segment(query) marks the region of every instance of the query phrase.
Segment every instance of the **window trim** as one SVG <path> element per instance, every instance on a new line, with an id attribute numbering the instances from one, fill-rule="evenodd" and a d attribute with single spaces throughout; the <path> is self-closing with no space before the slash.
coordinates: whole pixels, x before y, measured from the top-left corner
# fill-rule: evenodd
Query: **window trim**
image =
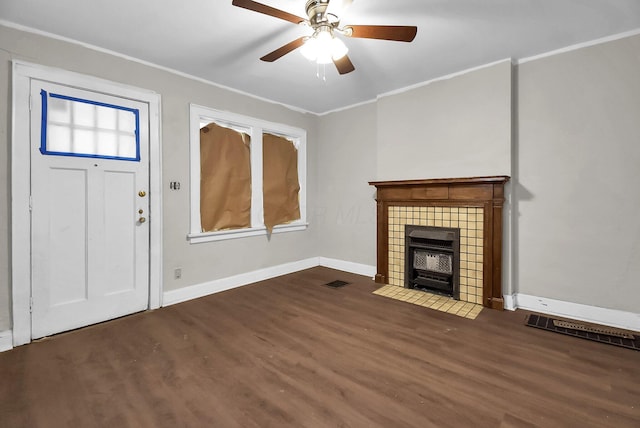
<path id="1" fill-rule="evenodd" d="M 190 103 L 190 228 L 187 237 L 188 241 L 193 244 L 198 243 L 267 235 L 267 230 L 263 221 L 263 205 L 262 136 L 264 132 L 289 138 L 296 142 L 298 153 L 298 178 L 300 186 L 299 196 L 300 212 L 300 219 L 288 224 L 274 226 L 272 234 L 305 230 L 308 226 L 307 220 L 306 197 L 306 175 L 307 170 L 306 155 L 306 130 L 282 124 L 262 120 L 242 115 L 210 108 Z M 211 232 L 202 232 L 200 216 L 200 125 L 202 120 L 219 123 L 232 128 L 241 130 L 249 134 L 251 138 L 251 165 L 252 187 L 251 228 L 235 229 Z"/>

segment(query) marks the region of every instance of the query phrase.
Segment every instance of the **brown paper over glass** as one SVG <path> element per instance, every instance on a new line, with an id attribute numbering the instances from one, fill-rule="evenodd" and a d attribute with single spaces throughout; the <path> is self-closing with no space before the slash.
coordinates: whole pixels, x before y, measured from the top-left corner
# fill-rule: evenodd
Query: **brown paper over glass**
<path id="1" fill-rule="evenodd" d="M 270 233 L 275 225 L 284 224 L 300 219 L 299 194 L 300 186 L 298 178 L 298 151 L 292 142 L 283 137 L 270 134 L 263 134 L 263 195 L 264 223 Z"/>
<path id="2" fill-rule="evenodd" d="M 202 232 L 206 232 L 230 229 L 249 228 L 251 224 L 251 179 L 250 136 L 218 125 L 213 122 L 200 129 L 200 157 L 201 161 L 200 208 Z"/>

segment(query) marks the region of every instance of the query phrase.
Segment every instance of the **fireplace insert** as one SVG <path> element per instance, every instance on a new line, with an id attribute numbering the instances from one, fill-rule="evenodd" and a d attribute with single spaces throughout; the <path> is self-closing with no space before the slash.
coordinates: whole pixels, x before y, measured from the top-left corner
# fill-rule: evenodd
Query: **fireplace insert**
<path id="1" fill-rule="evenodd" d="M 459 290 L 460 228 L 405 225 L 405 288 L 420 289 L 450 296 L 458 300 L 460 294 Z"/>

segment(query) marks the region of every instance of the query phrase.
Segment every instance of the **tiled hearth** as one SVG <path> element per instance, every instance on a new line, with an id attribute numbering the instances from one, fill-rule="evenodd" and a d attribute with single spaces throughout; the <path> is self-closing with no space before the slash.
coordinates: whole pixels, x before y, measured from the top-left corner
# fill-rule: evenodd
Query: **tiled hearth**
<path id="1" fill-rule="evenodd" d="M 373 292 L 374 294 L 439 311 L 444 312 L 469 319 L 475 319 L 479 314 L 483 307 L 480 305 L 462 301 L 455 300 L 449 297 L 422 291 L 409 289 L 392 285 L 386 285 Z"/>
<path id="2" fill-rule="evenodd" d="M 445 227 L 460 228 L 460 301 L 482 304 L 483 288 L 483 230 L 484 216 L 482 207 L 418 206 L 389 206 L 388 211 L 388 284 L 397 286 L 404 287 L 405 249 L 405 225 L 411 225 Z"/>
<path id="3" fill-rule="evenodd" d="M 504 176 L 374 182 L 368 183 L 377 187 L 377 267 L 376 282 L 399 288 L 405 286 L 405 225 L 460 228 L 460 264 L 459 269 L 460 291 L 460 301 L 503 310 L 502 281 L 502 242 L 504 186 L 510 177 Z"/>

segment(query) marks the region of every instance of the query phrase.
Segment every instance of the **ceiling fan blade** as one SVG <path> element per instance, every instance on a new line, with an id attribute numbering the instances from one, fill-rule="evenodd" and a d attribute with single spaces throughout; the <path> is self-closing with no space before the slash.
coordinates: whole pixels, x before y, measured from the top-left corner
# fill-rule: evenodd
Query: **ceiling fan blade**
<path id="1" fill-rule="evenodd" d="M 390 26 L 368 25 L 349 25 L 344 28 L 352 31 L 350 37 L 388 40 L 410 42 L 414 39 L 417 33 L 417 27 L 413 26 Z"/>
<path id="2" fill-rule="evenodd" d="M 346 74 L 355 70 L 354 66 L 347 55 L 344 55 L 343 57 L 337 60 L 334 59 L 333 61 L 340 75 Z"/>
<path id="3" fill-rule="evenodd" d="M 263 61 L 272 62 L 303 45 L 306 37 L 301 37 L 279 48 L 260 58 Z"/>
<path id="4" fill-rule="evenodd" d="M 266 5 L 250 0 L 233 0 L 232 5 L 254 11 L 288 21 L 293 23 L 298 24 L 305 21 L 305 19 L 273 7 Z"/>

